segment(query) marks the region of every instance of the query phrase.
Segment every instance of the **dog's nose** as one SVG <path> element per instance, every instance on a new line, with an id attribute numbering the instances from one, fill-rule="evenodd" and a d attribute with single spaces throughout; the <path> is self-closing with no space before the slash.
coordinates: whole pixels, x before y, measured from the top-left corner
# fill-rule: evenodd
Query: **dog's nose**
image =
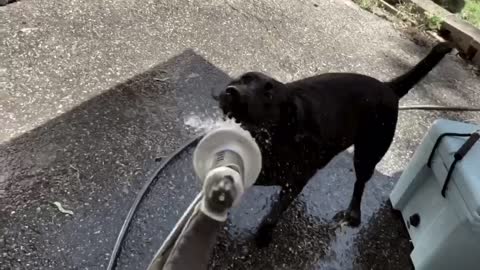
<path id="1" fill-rule="evenodd" d="M 225 90 L 225 94 L 231 96 L 232 98 L 236 98 L 240 96 L 240 92 L 236 87 L 232 86 L 228 86 Z"/>
<path id="2" fill-rule="evenodd" d="M 226 104 L 236 104 L 240 101 L 241 95 L 241 94 L 238 88 L 234 86 L 229 86 L 224 90 L 225 91 L 221 93 L 220 98 L 221 103 Z"/>

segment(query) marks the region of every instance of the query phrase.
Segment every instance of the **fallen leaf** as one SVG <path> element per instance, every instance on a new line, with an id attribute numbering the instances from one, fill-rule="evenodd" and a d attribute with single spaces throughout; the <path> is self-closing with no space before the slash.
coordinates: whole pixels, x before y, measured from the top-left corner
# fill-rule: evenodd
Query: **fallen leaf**
<path id="1" fill-rule="evenodd" d="M 60 212 L 65 214 L 74 215 L 73 211 L 64 209 L 61 203 L 59 202 L 54 202 L 53 204 L 57 207 Z"/>
<path id="2" fill-rule="evenodd" d="M 165 82 L 169 80 L 169 78 L 167 77 L 165 78 L 153 78 L 154 81 Z"/>

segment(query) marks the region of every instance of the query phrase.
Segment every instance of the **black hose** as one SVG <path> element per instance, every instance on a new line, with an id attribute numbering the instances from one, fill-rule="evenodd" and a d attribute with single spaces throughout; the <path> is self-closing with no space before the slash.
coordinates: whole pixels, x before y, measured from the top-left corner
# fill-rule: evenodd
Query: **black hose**
<path id="1" fill-rule="evenodd" d="M 431 105 L 411 105 L 409 106 L 401 106 L 400 105 L 399 110 L 427 110 L 446 111 L 480 111 L 480 107 L 457 106 L 451 106 Z"/>
<path id="2" fill-rule="evenodd" d="M 202 137 L 203 139 L 204 133 L 193 138 L 184 144 L 177 150 L 168 157 L 162 161 L 162 162 L 151 177 L 146 182 L 138 194 L 125 219 L 124 223 L 121 228 L 114 246 L 107 268 L 107 270 L 111 270 L 115 268 L 118 257 L 119 252 L 127 230 L 132 220 L 133 216 L 146 193 L 150 186 L 160 173 L 170 161 L 188 147 L 198 142 Z"/>

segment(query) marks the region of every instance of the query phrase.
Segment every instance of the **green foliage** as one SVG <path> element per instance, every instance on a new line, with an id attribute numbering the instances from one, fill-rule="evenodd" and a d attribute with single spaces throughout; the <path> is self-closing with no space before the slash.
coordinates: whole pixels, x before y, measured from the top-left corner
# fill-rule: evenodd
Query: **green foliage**
<path id="1" fill-rule="evenodd" d="M 374 7 L 378 6 L 378 0 L 354 0 L 352 1 L 359 5 L 363 9 L 371 11 Z"/>
<path id="2" fill-rule="evenodd" d="M 443 22 L 443 20 L 440 16 L 433 14 L 428 14 L 427 12 L 425 19 L 425 27 L 430 30 L 440 30 Z"/>
<path id="3" fill-rule="evenodd" d="M 464 7 L 461 13 L 462 18 L 477 27 L 480 28 L 480 0 L 468 0 L 464 1 L 466 2 Z"/>

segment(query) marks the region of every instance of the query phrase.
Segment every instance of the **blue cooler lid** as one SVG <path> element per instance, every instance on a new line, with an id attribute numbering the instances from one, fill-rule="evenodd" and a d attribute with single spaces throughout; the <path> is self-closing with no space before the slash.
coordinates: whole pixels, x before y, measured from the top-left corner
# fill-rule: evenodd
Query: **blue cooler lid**
<path id="1" fill-rule="evenodd" d="M 473 222 L 480 226 L 480 141 L 477 141 L 473 147 L 468 152 L 463 159 L 456 164 L 449 183 L 447 187 L 446 196 L 448 200 L 455 196 L 449 196 L 449 193 L 456 189 L 462 198 Z M 435 152 L 432 163 L 436 161 L 440 158 L 447 171 L 448 171 L 454 160 L 454 155 L 469 137 L 446 136 L 442 140 Z M 436 140 L 442 133 L 472 133 L 479 130 L 480 126 L 442 119 L 436 121 L 432 127 L 432 139 Z M 444 177 L 436 177 L 442 187 L 446 179 L 446 173 Z"/>

